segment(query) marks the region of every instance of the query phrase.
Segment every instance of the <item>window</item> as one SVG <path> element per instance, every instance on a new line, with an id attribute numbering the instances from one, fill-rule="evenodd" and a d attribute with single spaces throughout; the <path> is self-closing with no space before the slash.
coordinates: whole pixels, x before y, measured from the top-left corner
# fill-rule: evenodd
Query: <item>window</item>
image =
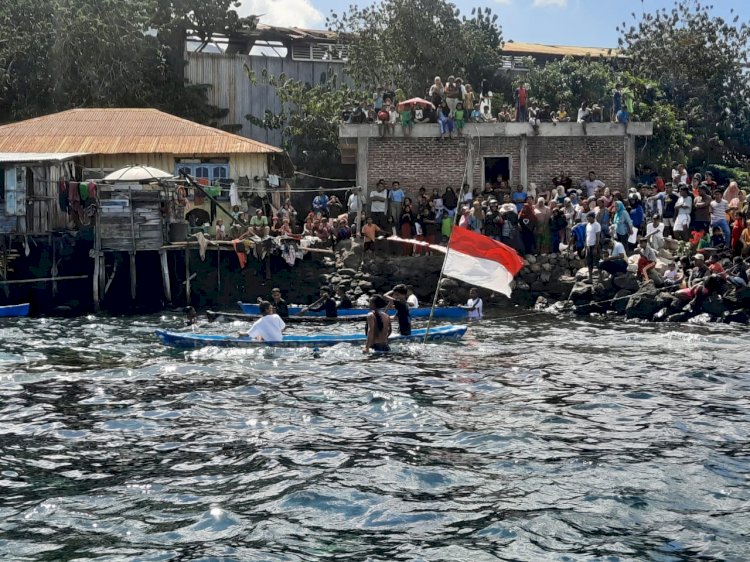
<path id="1" fill-rule="evenodd" d="M 176 163 L 176 169 L 177 173 L 183 171 L 197 179 L 203 179 L 208 180 L 213 183 L 229 178 L 229 163 Z"/>

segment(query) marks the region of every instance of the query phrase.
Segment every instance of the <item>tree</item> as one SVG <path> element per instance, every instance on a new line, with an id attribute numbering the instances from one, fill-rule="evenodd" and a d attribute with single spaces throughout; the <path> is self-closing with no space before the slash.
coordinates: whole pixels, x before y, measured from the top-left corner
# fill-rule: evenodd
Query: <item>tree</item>
<path id="1" fill-rule="evenodd" d="M 677 119 L 683 122 L 694 146 L 690 152 L 694 163 L 715 162 L 737 163 L 748 156 L 750 133 L 750 108 L 748 97 L 750 90 L 747 73 L 743 72 L 742 65 L 748 62 L 748 42 L 750 38 L 750 27 L 736 15 L 731 22 L 712 15 L 712 6 L 706 6 L 695 0 L 684 0 L 676 3 L 671 10 L 662 9 L 654 13 L 632 14 L 634 22 L 629 26 L 624 22 L 618 29 L 621 34 L 619 44 L 628 58 L 631 74 L 653 81 L 663 93 L 663 101 L 669 103 L 676 112 Z"/>
<path id="2" fill-rule="evenodd" d="M 342 177 L 341 160 L 340 143 L 338 135 L 338 128 L 341 123 L 342 112 L 345 107 L 370 98 L 368 94 L 353 89 L 346 85 L 339 85 L 335 75 L 330 71 L 327 78 L 322 84 L 310 85 L 300 81 L 288 79 L 283 74 L 277 77 L 264 75 L 260 78 L 274 88 L 282 106 L 281 112 L 276 114 L 267 109 L 263 116 L 248 115 L 245 117 L 255 125 L 269 129 L 281 129 L 284 148 L 289 151 L 297 167 L 312 174 L 325 177 Z M 259 79 L 253 74 L 248 74 L 252 84 L 257 84 Z"/>
<path id="3" fill-rule="evenodd" d="M 557 110 L 561 104 L 565 104 L 573 115 L 582 102 L 586 100 L 589 104 L 600 103 L 605 103 L 614 84 L 614 71 L 611 65 L 585 58 L 581 59 L 577 58 L 566 57 L 561 60 L 548 63 L 542 66 L 537 66 L 532 60 L 526 61 L 530 71 L 516 81 L 528 83 L 531 98 L 543 103 L 548 103 L 553 110 Z"/>
<path id="4" fill-rule="evenodd" d="M 328 28 L 338 33 L 349 49 L 347 71 L 359 87 L 368 88 L 391 82 L 406 92 L 407 96 L 424 95 L 436 76 L 446 77 L 452 75 L 478 84 L 483 77 L 492 78 L 500 64 L 501 29 L 490 9 L 473 9 L 470 18 L 462 17 L 454 5 L 444 0 L 383 0 L 379 3 L 366 7 L 351 6 L 349 11 L 339 15 L 333 12 L 327 21 Z"/>

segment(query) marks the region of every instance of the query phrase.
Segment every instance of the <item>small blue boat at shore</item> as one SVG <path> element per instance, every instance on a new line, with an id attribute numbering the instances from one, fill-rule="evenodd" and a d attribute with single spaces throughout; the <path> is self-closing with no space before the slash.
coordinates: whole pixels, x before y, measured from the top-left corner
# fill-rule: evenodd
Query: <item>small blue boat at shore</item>
<path id="1" fill-rule="evenodd" d="M 468 316 L 467 310 L 460 307 L 435 307 L 433 318 L 440 319 L 462 319 Z M 347 316 L 362 316 L 367 314 L 370 310 L 363 308 L 355 308 L 353 309 L 338 309 L 338 316 L 342 317 Z M 254 303 L 246 303 L 240 302 L 239 304 L 244 314 L 259 315 L 260 313 L 259 305 Z M 410 308 L 410 314 L 412 318 L 429 318 L 431 307 Z M 298 316 L 304 307 L 294 306 L 288 306 L 290 316 Z M 314 312 L 309 310 L 304 316 L 326 316 L 323 311 Z M 392 315 L 396 313 L 394 309 L 387 310 Z"/>
<path id="2" fill-rule="evenodd" d="M 22 304 L 4 306 L 0 306 L 0 318 L 7 317 L 24 317 L 29 315 L 30 307 L 30 303 L 26 303 Z"/>
<path id="3" fill-rule="evenodd" d="M 185 332 L 174 332 L 163 330 L 158 330 L 154 333 L 164 345 L 181 348 L 197 348 L 209 346 L 232 347 L 328 347 L 340 344 L 364 345 L 366 341 L 366 335 L 362 333 L 348 334 L 321 334 L 308 336 L 298 335 L 285 336 L 281 342 L 266 342 L 254 340 L 248 338 L 228 335 L 204 334 Z M 431 328 L 426 341 L 434 342 L 459 341 L 467 331 L 467 325 L 445 325 Z M 417 329 L 407 336 L 395 334 L 388 339 L 391 344 L 406 342 L 423 342 L 425 337 L 426 329 Z"/>

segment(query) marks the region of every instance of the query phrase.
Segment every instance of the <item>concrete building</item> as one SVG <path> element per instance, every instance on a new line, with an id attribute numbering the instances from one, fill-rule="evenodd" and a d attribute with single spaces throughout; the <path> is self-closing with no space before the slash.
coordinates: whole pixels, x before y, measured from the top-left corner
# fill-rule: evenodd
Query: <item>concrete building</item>
<path id="1" fill-rule="evenodd" d="M 438 124 L 415 125 L 410 136 L 405 136 L 399 126 L 392 137 L 380 138 L 377 125 L 340 125 L 339 134 L 343 145 L 356 154 L 357 184 L 370 190 L 382 178 L 388 183 L 398 181 L 413 196 L 421 187 L 444 190 L 448 185 L 458 189 L 465 180 L 471 188 L 479 188 L 501 176 L 513 186 L 520 184 L 527 188 L 533 181 L 538 188 L 551 186 L 551 180 L 562 171 L 568 172 L 575 182 L 584 180 L 591 169 L 610 187 L 620 189 L 630 186 L 635 173 L 635 138 L 653 135 L 653 124 L 644 122 L 625 125 L 610 123 L 589 123 L 585 125 L 576 123 L 543 123 L 535 130 L 529 123 L 497 123 L 467 124 L 460 138 L 440 139 Z"/>

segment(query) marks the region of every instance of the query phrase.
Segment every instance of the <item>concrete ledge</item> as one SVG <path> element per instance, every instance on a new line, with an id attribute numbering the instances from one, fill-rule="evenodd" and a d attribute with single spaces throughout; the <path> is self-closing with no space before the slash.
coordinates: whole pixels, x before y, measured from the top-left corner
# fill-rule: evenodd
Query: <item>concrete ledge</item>
<path id="1" fill-rule="evenodd" d="M 541 123 L 536 131 L 529 123 L 467 123 L 462 131 L 465 137 L 519 137 L 525 135 L 532 137 L 578 137 L 585 136 L 589 137 L 642 136 L 651 136 L 653 132 L 653 122 L 632 122 L 627 125 L 612 123 L 588 123 L 584 132 L 584 124 L 574 123 Z M 364 138 L 375 138 L 380 137 L 377 124 L 365 124 L 359 125 L 342 123 L 339 127 L 339 137 L 343 139 Z M 413 127 L 411 135 L 405 135 L 402 127 L 397 124 L 393 137 L 398 138 L 427 138 L 439 136 L 439 124 L 418 124 Z"/>

